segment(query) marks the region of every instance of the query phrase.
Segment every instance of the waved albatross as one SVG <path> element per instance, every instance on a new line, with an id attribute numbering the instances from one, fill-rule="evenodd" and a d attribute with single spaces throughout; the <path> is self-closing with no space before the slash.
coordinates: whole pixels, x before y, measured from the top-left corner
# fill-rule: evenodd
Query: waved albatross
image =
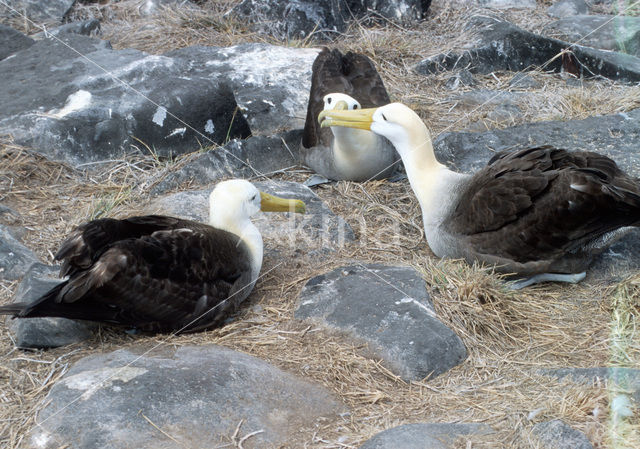
<path id="1" fill-rule="evenodd" d="M 304 212 L 305 206 L 301 200 L 287 200 L 260 192 L 246 180 L 231 180 L 218 183 L 210 196 L 210 225 L 189 220 L 157 215 L 139 216 L 122 219 L 101 219 L 88 222 L 75 229 L 62 244 L 55 258 L 63 261 L 60 274 L 69 278 L 32 303 L 16 303 L 0 308 L 0 314 L 12 314 L 16 317 L 61 317 L 119 324 L 150 332 L 194 332 L 218 325 L 249 295 L 258 277 L 263 257 L 263 243 L 261 235 L 249 218 L 259 211 L 287 211 Z"/>
<path id="2" fill-rule="evenodd" d="M 640 182 L 622 172 L 613 160 L 593 152 L 571 152 L 546 146 L 496 153 L 484 168 L 471 175 L 453 172 L 436 160 L 429 132 L 422 120 L 409 108 L 398 102 L 383 107 L 356 111 L 327 111 L 320 114 L 321 126 L 341 126 L 368 129 L 389 139 L 403 159 L 408 178 L 421 207 L 427 241 L 433 252 L 439 257 L 464 258 L 469 262 L 478 261 L 494 265 L 501 271 L 527 278 L 513 284 L 512 288 L 521 288 L 538 282 L 551 281 L 577 282 L 583 279 L 593 258 L 632 226 L 640 226 Z"/>
<path id="3" fill-rule="evenodd" d="M 348 110 L 374 107 L 388 104 L 390 100 L 384 85 L 371 60 L 365 56 L 350 52 L 343 55 L 337 50 L 322 49 L 312 65 L 312 81 L 301 149 L 301 162 L 319 174 L 334 180 L 364 181 L 388 177 L 395 170 L 399 156 L 387 139 L 369 131 L 340 128 L 322 129 L 317 120 L 319 113 L 324 110 Z"/>

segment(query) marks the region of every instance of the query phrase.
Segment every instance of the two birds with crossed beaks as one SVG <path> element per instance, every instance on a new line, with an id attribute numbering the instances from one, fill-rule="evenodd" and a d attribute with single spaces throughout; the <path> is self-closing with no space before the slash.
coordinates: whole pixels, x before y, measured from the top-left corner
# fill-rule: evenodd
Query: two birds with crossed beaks
<path id="1" fill-rule="evenodd" d="M 513 287 L 518 288 L 549 280 L 572 282 L 582 280 L 593 257 L 629 228 L 640 225 L 640 181 L 624 174 L 611 159 L 591 152 L 571 152 L 546 146 L 496 154 L 483 169 L 471 175 L 453 172 L 437 161 L 427 127 L 409 107 L 391 102 L 373 64 L 366 56 L 323 49 L 314 63 L 312 84 L 301 152 L 305 164 L 329 178 L 363 181 L 388 177 L 401 157 L 411 186 L 421 206 L 427 243 L 438 257 L 458 258 L 494 265 L 501 271 L 525 278 Z M 0 313 L 23 317 L 49 316 L 108 322 L 156 332 L 191 332 L 218 326 L 248 296 L 259 275 L 264 250 L 261 235 L 250 219 L 258 210 L 304 212 L 304 202 L 282 199 L 258 191 L 251 183 L 241 180 L 220 182 L 210 195 L 210 224 L 157 215 L 92 221 L 75 229 L 63 243 L 55 258 L 62 261 L 61 275 L 70 277 L 31 304 L 19 303 L 0 307 Z"/>
<path id="2" fill-rule="evenodd" d="M 359 165 L 358 180 L 370 175 L 369 180 L 389 171 L 394 159 L 389 155 L 387 142 L 391 143 L 402 160 L 408 179 L 421 207 L 426 238 L 431 249 L 439 257 L 456 258 L 493 265 L 500 271 L 523 278 L 511 287 L 520 288 L 543 281 L 577 282 L 583 279 L 593 258 L 629 229 L 640 225 L 640 181 L 623 173 L 611 159 L 593 152 L 572 152 L 547 146 L 497 153 L 484 168 L 474 174 L 455 173 L 437 161 L 428 129 L 416 113 L 405 105 L 389 102 L 381 80 L 371 62 L 365 56 L 348 53 L 341 59 L 342 76 L 335 77 L 336 68 L 327 62 L 341 58 L 339 51 L 324 49 L 314 64 L 311 95 L 303 144 L 315 144 L 333 156 L 335 168 L 346 154 L 353 153 L 352 159 L 362 161 L 369 157 L 374 167 Z M 318 131 L 315 123 L 309 123 L 320 108 L 319 95 L 324 95 L 324 106 L 317 114 L 320 130 L 332 130 L 333 136 Z M 311 148 L 302 153 L 311 167 L 317 170 L 325 169 L 310 157 L 317 149 Z M 313 92 L 313 86 L 344 87 L 335 92 L 321 91 Z M 378 139 L 366 136 L 367 131 L 377 135 Z M 342 103 L 335 103 L 335 99 L 343 99 Z M 364 108 L 357 101 L 370 106 Z"/>

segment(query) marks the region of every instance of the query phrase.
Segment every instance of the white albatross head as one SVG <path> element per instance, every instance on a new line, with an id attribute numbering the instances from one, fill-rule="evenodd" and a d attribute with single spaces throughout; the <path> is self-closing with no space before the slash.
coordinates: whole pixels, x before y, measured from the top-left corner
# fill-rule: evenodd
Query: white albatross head
<path id="1" fill-rule="evenodd" d="M 300 200 L 280 198 L 260 191 L 248 181 L 240 179 L 234 179 L 218 183 L 210 195 L 209 201 L 210 211 L 210 224 L 215 227 L 233 232 L 242 229 L 246 223 L 250 222 L 250 218 L 260 211 L 271 212 L 292 212 L 305 213 L 305 204 Z"/>
<path id="2" fill-rule="evenodd" d="M 213 227 L 227 231 L 239 236 L 241 240 L 245 242 L 250 252 L 253 280 L 257 279 L 261 267 L 263 255 L 263 244 L 262 237 L 259 231 L 251 221 L 251 217 L 260 211 L 271 212 L 290 212 L 305 213 L 305 204 L 300 200 L 280 198 L 260 191 L 248 181 L 239 179 L 234 179 L 218 183 L 210 195 L 209 201 L 210 205 L 210 215 L 209 224 Z"/>
<path id="3" fill-rule="evenodd" d="M 413 152 L 426 147 L 432 151 L 430 135 L 426 126 L 417 114 L 408 107 L 400 103 L 392 103 L 381 107 L 353 110 L 326 110 L 320 113 L 319 118 L 322 127 L 344 127 L 369 130 L 388 139 L 394 146 L 404 161 Z"/>
<path id="4" fill-rule="evenodd" d="M 360 103 L 349 95 L 341 93 L 331 93 L 323 96 L 324 108 L 325 111 L 330 110 L 354 110 L 361 109 Z"/>

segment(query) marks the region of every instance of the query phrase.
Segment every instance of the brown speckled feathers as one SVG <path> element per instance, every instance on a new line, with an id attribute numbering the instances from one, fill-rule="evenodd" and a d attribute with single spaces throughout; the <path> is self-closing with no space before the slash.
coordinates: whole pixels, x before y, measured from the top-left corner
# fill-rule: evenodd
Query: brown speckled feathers
<path id="1" fill-rule="evenodd" d="M 201 223 L 170 217 L 151 215 L 118 220 L 114 219 L 94 220 L 75 229 L 62 244 L 55 258 L 63 261 L 61 274 L 71 276 L 34 303 L 28 304 L 14 304 L 0 308 L 1 313 L 12 313 L 19 317 L 49 316 L 107 322 L 129 326 L 146 331 L 194 331 L 216 325 L 248 295 L 250 280 L 250 257 L 245 244 L 236 235 Z"/>
<path id="2" fill-rule="evenodd" d="M 443 224 L 443 228 L 462 240 L 464 245 L 473 249 L 472 259 L 488 260 L 484 255 L 496 256 L 490 261 L 521 264 L 536 262 L 547 265 L 545 270 L 570 273 L 583 270 L 589 262 L 585 255 L 604 246 L 610 233 L 621 227 L 640 225 L 640 183 L 622 172 L 610 158 L 591 152 L 570 152 L 549 147 L 539 147 L 519 151 L 499 153 L 481 170 L 474 175 L 461 195 L 456 208 Z M 532 272 L 539 271 L 539 267 L 531 266 Z"/>
<path id="3" fill-rule="evenodd" d="M 383 83 L 372 61 L 364 55 L 348 52 L 343 56 L 338 49 L 329 50 L 326 46 L 318 55 L 313 64 L 312 71 L 312 81 L 302 143 L 305 148 L 309 148 L 320 145 L 330 147 L 333 136 L 329 128 L 321 128 L 318 122 L 318 115 L 324 109 L 323 97 L 330 93 L 344 93 L 354 98 L 365 108 L 380 106 L 391 102 Z"/>

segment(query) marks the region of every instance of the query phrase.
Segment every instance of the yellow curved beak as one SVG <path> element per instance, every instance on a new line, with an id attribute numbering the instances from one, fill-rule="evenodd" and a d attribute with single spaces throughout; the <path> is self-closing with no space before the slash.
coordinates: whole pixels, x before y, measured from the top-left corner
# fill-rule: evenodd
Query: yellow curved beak
<path id="1" fill-rule="evenodd" d="M 288 212 L 305 213 L 306 209 L 305 203 L 301 200 L 281 198 L 264 192 L 260 192 L 261 200 L 261 210 L 265 212 Z"/>
<path id="2" fill-rule="evenodd" d="M 318 119 L 322 127 L 338 126 L 369 130 L 370 130 L 373 115 L 378 108 L 369 108 L 367 109 L 345 110 L 328 110 L 320 112 Z"/>

